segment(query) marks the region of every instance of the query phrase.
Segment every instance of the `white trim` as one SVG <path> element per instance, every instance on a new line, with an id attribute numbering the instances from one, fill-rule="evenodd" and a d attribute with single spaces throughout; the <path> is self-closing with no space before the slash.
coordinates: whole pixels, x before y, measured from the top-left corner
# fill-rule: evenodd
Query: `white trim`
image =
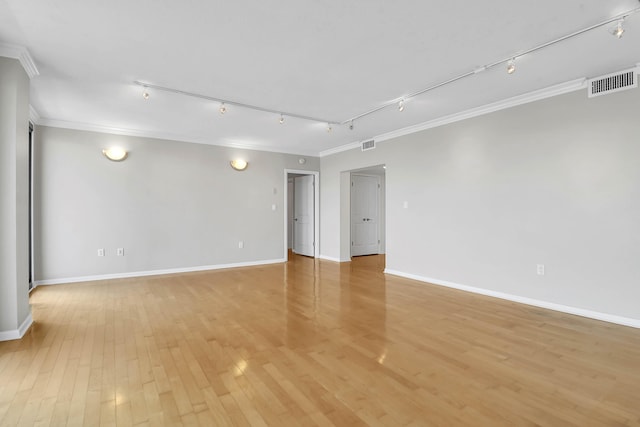
<path id="1" fill-rule="evenodd" d="M 128 136 L 159 139 L 200 144 L 235 148 L 258 151 L 300 155 L 305 156 L 318 157 L 317 151 L 303 150 L 293 147 L 281 148 L 221 141 L 220 140 L 213 142 L 210 138 L 204 137 L 195 137 L 183 135 L 178 135 L 166 132 L 112 127 L 94 124 L 45 118 L 39 118 L 38 125 L 59 128 Z"/>
<path id="2" fill-rule="evenodd" d="M 0 341 L 7 341 L 12 340 L 21 339 L 29 329 L 33 322 L 32 314 L 30 312 L 18 329 L 14 330 L 6 331 L 0 331 Z"/>
<path id="3" fill-rule="evenodd" d="M 629 318 L 570 306 L 505 293 L 496 291 L 464 285 L 442 280 L 424 277 L 385 268 L 384 273 L 432 284 L 497 298 L 524 304 L 580 316 L 612 323 L 636 328 L 640 328 L 640 319 Z"/>
<path id="4" fill-rule="evenodd" d="M 72 283 L 128 278 L 170 274 L 174 274 L 205 271 L 232 268 L 257 266 L 287 262 L 286 259 L 273 259 L 271 260 L 265 260 L 225 264 L 180 268 L 158 270 L 146 271 L 140 271 L 132 272 L 90 276 L 74 277 L 57 279 L 39 280 L 34 282 L 34 286 L 63 284 Z"/>
<path id="5" fill-rule="evenodd" d="M 30 103 L 29 108 L 29 113 L 30 121 L 34 124 L 39 124 L 41 118 L 37 111 Z"/>
<path id="6" fill-rule="evenodd" d="M 31 56 L 26 48 L 22 46 L 15 45 L 3 43 L 0 43 L 0 56 L 6 57 L 18 60 L 22 66 L 29 77 L 31 79 L 39 75 L 39 72 Z"/>
<path id="7" fill-rule="evenodd" d="M 326 150 L 320 152 L 319 155 L 321 157 L 330 156 L 328 155 L 336 154 L 341 152 L 350 150 L 361 147 L 361 143 L 362 142 L 358 141 L 356 142 L 352 142 L 345 145 L 340 146 Z"/>
<path id="8" fill-rule="evenodd" d="M 314 175 L 314 257 L 319 258 L 320 242 L 320 230 L 319 232 L 320 214 L 319 202 L 320 194 L 320 186 L 319 171 L 288 169 L 284 169 L 284 188 L 283 192 L 284 196 L 283 208 L 284 224 L 284 252 L 283 257 L 286 261 L 288 257 L 288 180 L 288 174 L 293 174 Z"/>
<path id="9" fill-rule="evenodd" d="M 502 110 L 517 106 L 560 95 L 586 88 L 586 77 L 574 80 L 503 100 L 439 118 L 372 137 L 377 142 L 381 142 L 433 128 Z M 345 151 L 351 150 L 360 146 L 360 142 L 353 142 L 345 145 L 320 152 L 318 156 L 323 157 Z"/>
<path id="10" fill-rule="evenodd" d="M 343 261 L 338 258 L 328 256 L 324 255 L 319 255 L 318 258 L 320 259 L 338 263 L 347 262 L 351 260 L 345 261 Z"/>

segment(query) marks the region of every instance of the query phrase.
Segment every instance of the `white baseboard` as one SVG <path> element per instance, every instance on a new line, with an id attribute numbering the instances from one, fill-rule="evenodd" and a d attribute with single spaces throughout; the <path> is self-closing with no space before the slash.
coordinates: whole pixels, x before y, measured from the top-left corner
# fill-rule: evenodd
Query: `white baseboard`
<path id="1" fill-rule="evenodd" d="M 283 258 L 281 259 L 265 260 L 246 262 L 213 265 L 192 267 L 146 271 L 141 271 L 100 275 L 63 278 L 57 279 L 39 280 L 34 282 L 34 286 L 63 284 L 114 279 L 129 278 L 170 274 L 174 274 L 222 269 L 255 266 L 282 263 L 287 261 Z"/>
<path id="2" fill-rule="evenodd" d="M 0 341 L 16 340 L 22 338 L 32 324 L 33 322 L 32 314 L 30 312 L 18 329 L 14 330 L 4 331 L 0 331 Z"/>
<path id="3" fill-rule="evenodd" d="M 321 259 L 334 262 L 339 262 L 337 263 L 344 262 L 337 258 L 323 255 L 319 255 L 319 257 L 317 258 Z"/>
<path id="4" fill-rule="evenodd" d="M 464 285 L 442 280 L 424 277 L 385 268 L 384 273 L 411 279 L 418 281 L 465 291 L 520 303 L 552 310 L 617 324 L 636 328 L 640 328 L 640 319 L 630 318 L 564 305 L 500 292 Z"/>

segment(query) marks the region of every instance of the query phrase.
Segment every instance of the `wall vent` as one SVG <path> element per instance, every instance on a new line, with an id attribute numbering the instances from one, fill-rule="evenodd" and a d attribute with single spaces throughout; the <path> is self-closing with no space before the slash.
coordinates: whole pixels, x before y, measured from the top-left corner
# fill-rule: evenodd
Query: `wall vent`
<path id="1" fill-rule="evenodd" d="M 595 97 L 638 87 L 637 74 L 638 69 L 634 67 L 634 69 L 618 72 L 595 78 L 588 80 L 588 97 Z"/>
<path id="2" fill-rule="evenodd" d="M 365 141 L 361 143 L 361 150 L 364 151 L 375 149 L 375 140 L 372 139 L 372 140 Z"/>

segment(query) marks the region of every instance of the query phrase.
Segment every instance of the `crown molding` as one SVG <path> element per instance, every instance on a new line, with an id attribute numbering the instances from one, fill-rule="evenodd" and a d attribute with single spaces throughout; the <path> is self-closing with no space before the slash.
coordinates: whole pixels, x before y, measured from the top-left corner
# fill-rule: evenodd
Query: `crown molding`
<path id="1" fill-rule="evenodd" d="M 357 148 L 360 148 L 361 144 L 361 141 L 355 141 L 357 142 L 352 142 L 347 144 L 320 152 L 318 156 L 323 157 L 342 152 Z"/>
<path id="2" fill-rule="evenodd" d="M 136 137 L 160 139 L 173 141 L 234 148 L 247 150 L 299 155 L 314 157 L 318 157 L 318 152 L 309 150 L 300 150 L 290 147 L 287 149 L 279 149 L 272 147 L 258 146 L 250 144 L 244 144 L 235 142 L 219 141 L 212 143 L 211 139 L 204 137 L 195 137 L 180 135 L 164 132 L 141 130 L 104 126 L 95 124 L 44 118 L 38 117 L 37 125 L 42 126 L 110 134 Z"/>
<path id="3" fill-rule="evenodd" d="M 23 67 L 25 71 L 29 77 L 31 79 L 39 75 L 39 72 L 31 56 L 26 48 L 22 46 L 15 45 L 3 43 L 0 42 L 0 56 L 17 59 Z"/>
<path id="4" fill-rule="evenodd" d="M 586 77 L 574 80 L 496 102 L 438 118 L 433 120 L 414 125 L 390 132 L 378 135 L 368 139 L 374 139 L 376 143 L 381 142 L 433 128 L 479 116 L 525 104 L 575 91 L 586 88 Z M 320 152 L 320 157 L 323 157 L 360 147 L 360 141 L 358 141 Z"/>

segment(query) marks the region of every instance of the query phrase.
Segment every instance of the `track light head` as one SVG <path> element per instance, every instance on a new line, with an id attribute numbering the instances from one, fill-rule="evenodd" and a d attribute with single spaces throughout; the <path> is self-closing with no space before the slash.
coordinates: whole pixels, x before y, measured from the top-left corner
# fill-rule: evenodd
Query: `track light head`
<path id="1" fill-rule="evenodd" d="M 142 95 L 143 99 L 148 100 L 150 96 L 149 92 L 147 87 L 145 87 L 144 86 Z"/>
<path id="2" fill-rule="evenodd" d="M 332 127 L 330 123 L 327 123 L 326 131 L 329 133 L 332 131 Z"/>
<path id="3" fill-rule="evenodd" d="M 352 119 L 349 124 L 349 129 L 352 130 L 354 129 L 354 124 Z"/>
<path id="4" fill-rule="evenodd" d="M 401 113 L 404 109 L 404 99 L 401 99 L 398 104 L 398 109 Z"/>
<path id="5" fill-rule="evenodd" d="M 219 108 L 220 115 L 221 114 L 225 114 L 227 110 L 226 109 L 225 103 L 223 102 L 222 102 Z"/>
<path id="6" fill-rule="evenodd" d="M 622 38 L 623 35 L 625 31 L 624 26 L 624 18 L 618 21 L 616 27 L 615 27 L 611 30 L 611 34 L 618 38 L 618 39 Z"/>
<path id="7" fill-rule="evenodd" d="M 283 124 L 285 120 L 283 115 L 281 113 L 280 117 L 279 122 L 281 124 Z"/>
<path id="8" fill-rule="evenodd" d="M 506 70 L 508 74 L 512 74 L 514 73 L 516 69 L 515 62 L 515 57 L 508 62 L 507 68 Z"/>

